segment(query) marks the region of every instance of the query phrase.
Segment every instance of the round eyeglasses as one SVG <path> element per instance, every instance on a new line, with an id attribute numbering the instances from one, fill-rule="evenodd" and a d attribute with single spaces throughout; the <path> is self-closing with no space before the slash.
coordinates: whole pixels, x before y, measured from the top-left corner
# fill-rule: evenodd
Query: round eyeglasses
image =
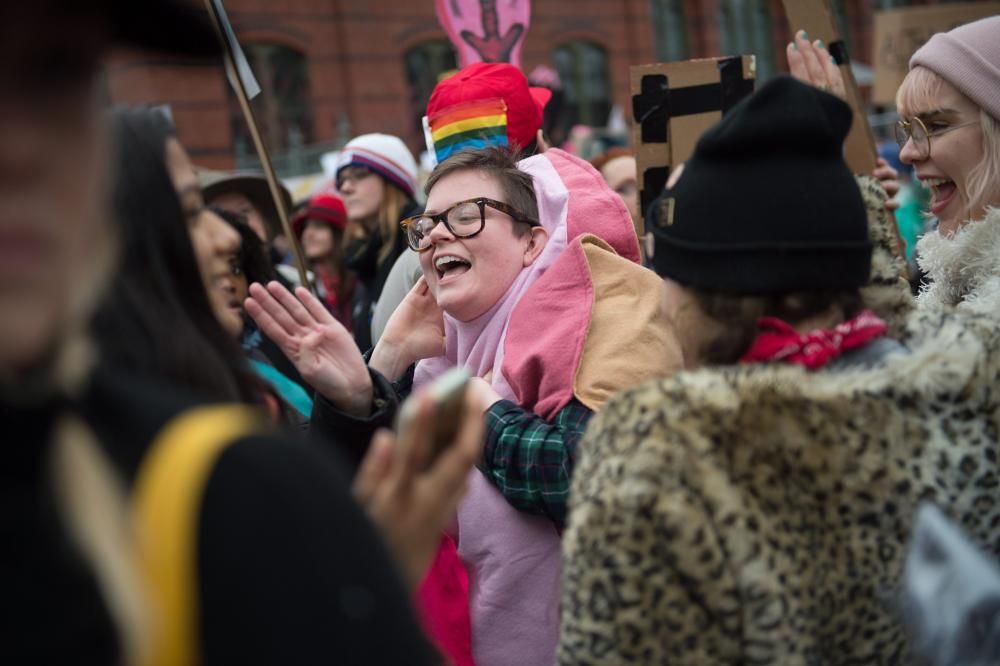
<path id="1" fill-rule="evenodd" d="M 918 117 L 913 117 L 911 121 L 899 120 L 895 129 L 895 138 L 901 151 L 907 142 L 911 139 L 920 159 L 926 159 L 930 154 L 930 137 L 939 136 L 951 131 L 979 123 L 979 120 L 940 128 L 928 129 L 924 122 Z"/>
<path id="2" fill-rule="evenodd" d="M 406 218 L 400 223 L 405 232 L 409 247 L 418 252 L 424 252 L 431 248 L 430 234 L 437 223 L 442 222 L 451 234 L 457 238 L 470 238 L 480 233 L 485 227 L 487 206 L 508 215 L 516 222 L 520 222 L 538 227 L 538 222 L 527 217 L 508 204 L 485 197 L 478 198 L 457 202 L 442 212 L 430 214 L 426 213 Z"/>

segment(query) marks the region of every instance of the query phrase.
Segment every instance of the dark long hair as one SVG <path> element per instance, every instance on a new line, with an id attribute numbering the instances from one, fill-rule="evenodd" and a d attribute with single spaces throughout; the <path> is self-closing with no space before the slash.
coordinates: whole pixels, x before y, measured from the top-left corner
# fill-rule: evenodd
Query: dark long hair
<path id="1" fill-rule="evenodd" d="M 165 381 L 211 400 L 256 402 L 259 385 L 251 373 L 239 348 L 220 325 L 211 308 L 188 232 L 184 212 L 166 167 L 166 142 L 173 134 L 173 127 L 161 113 L 147 109 L 118 109 L 111 114 L 116 173 L 113 201 L 121 253 L 118 271 L 94 320 L 93 328 L 104 364 Z"/>
<path id="2" fill-rule="evenodd" d="M 213 212 L 226 222 L 240 235 L 241 241 L 240 249 L 237 255 L 237 261 L 249 284 L 258 283 L 265 285 L 272 280 L 276 279 L 274 270 L 264 245 L 258 236 L 248 225 L 244 215 L 216 207 L 212 207 Z"/>

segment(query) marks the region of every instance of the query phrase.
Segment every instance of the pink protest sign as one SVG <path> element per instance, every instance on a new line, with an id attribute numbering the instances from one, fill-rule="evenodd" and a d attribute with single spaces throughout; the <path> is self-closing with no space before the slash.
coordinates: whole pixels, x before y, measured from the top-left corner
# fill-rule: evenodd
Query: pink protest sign
<path id="1" fill-rule="evenodd" d="M 507 62 L 519 68 L 523 42 L 530 24 L 530 0 L 435 0 L 438 18 L 456 50 L 460 69 L 476 62 Z"/>

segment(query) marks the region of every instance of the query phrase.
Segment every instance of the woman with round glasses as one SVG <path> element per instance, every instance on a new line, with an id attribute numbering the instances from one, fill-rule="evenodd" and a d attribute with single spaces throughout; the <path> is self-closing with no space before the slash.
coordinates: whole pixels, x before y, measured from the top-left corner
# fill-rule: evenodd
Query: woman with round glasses
<path id="1" fill-rule="evenodd" d="M 655 274 L 639 266 L 639 250 L 630 215 L 621 199 L 589 164 L 556 149 L 519 161 L 502 148 L 463 151 L 441 163 L 428 180 L 426 212 L 403 221 L 408 245 L 419 254 L 424 275 L 392 316 L 370 359 L 370 367 L 391 380 L 423 385 L 453 366 L 465 366 L 475 375 L 473 393 L 485 414 L 487 426 L 480 469 L 470 474 L 468 495 L 459 508 L 455 526 L 441 546 L 439 561 L 423 588 L 424 616 L 433 627 L 434 617 L 427 604 L 467 585 L 468 598 L 460 603 L 471 615 L 471 655 L 479 666 L 553 663 L 558 638 L 560 541 L 578 442 L 591 415 L 617 390 L 654 376 L 670 374 L 681 366 L 680 351 L 657 295 L 663 286 Z M 260 308 L 280 319 L 283 310 L 261 290 Z M 355 386 L 354 393 L 379 400 L 382 386 Z M 301 369 L 309 382 L 318 369 L 303 363 Z M 459 556 L 448 559 L 449 548 Z"/>
<path id="2" fill-rule="evenodd" d="M 916 177 L 933 192 L 929 210 L 939 221 L 938 230 L 923 236 L 917 247 L 918 260 L 932 281 L 917 302 L 924 306 L 957 306 L 994 314 L 1000 304 L 1000 191 L 1000 16 L 994 16 L 935 35 L 911 57 L 909 72 L 897 94 L 897 105 L 901 118 L 896 135 L 901 144 L 901 160 L 914 166 Z"/>
<path id="3" fill-rule="evenodd" d="M 902 161 L 913 165 L 916 177 L 933 192 L 929 210 L 939 223 L 937 231 L 923 235 L 917 246 L 917 261 L 931 281 L 916 301 L 921 307 L 956 307 L 982 312 L 997 312 L 1000 307 L 1000 212 L 995 208 L 1000 206 L 1000 15 L 960 26 L 947 33 L 936 34 L 910 59 L 910 70 L 897 93 L 897 108 L 901 118 L 895 131 Z M 787 51 L 792 73 L 799 78 L 843 95 L 843 82 L 838 69 L 821 43 L 810 43 L 801 31 Z"/>

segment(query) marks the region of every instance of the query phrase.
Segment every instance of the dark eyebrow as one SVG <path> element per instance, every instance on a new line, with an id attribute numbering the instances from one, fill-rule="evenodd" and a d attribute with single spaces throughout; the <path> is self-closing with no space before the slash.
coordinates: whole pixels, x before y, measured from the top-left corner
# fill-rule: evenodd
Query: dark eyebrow
<path id="1" fill-rule="evenodd" d="M 950 114 L 957 114 L 960 112 L 958 110 L 947 108 L 942 109 L 936 109 L 923 112 L 916 114 L 916 117 L 918 117 L 922 120 L 933 117 L 938 116 Z"/>

